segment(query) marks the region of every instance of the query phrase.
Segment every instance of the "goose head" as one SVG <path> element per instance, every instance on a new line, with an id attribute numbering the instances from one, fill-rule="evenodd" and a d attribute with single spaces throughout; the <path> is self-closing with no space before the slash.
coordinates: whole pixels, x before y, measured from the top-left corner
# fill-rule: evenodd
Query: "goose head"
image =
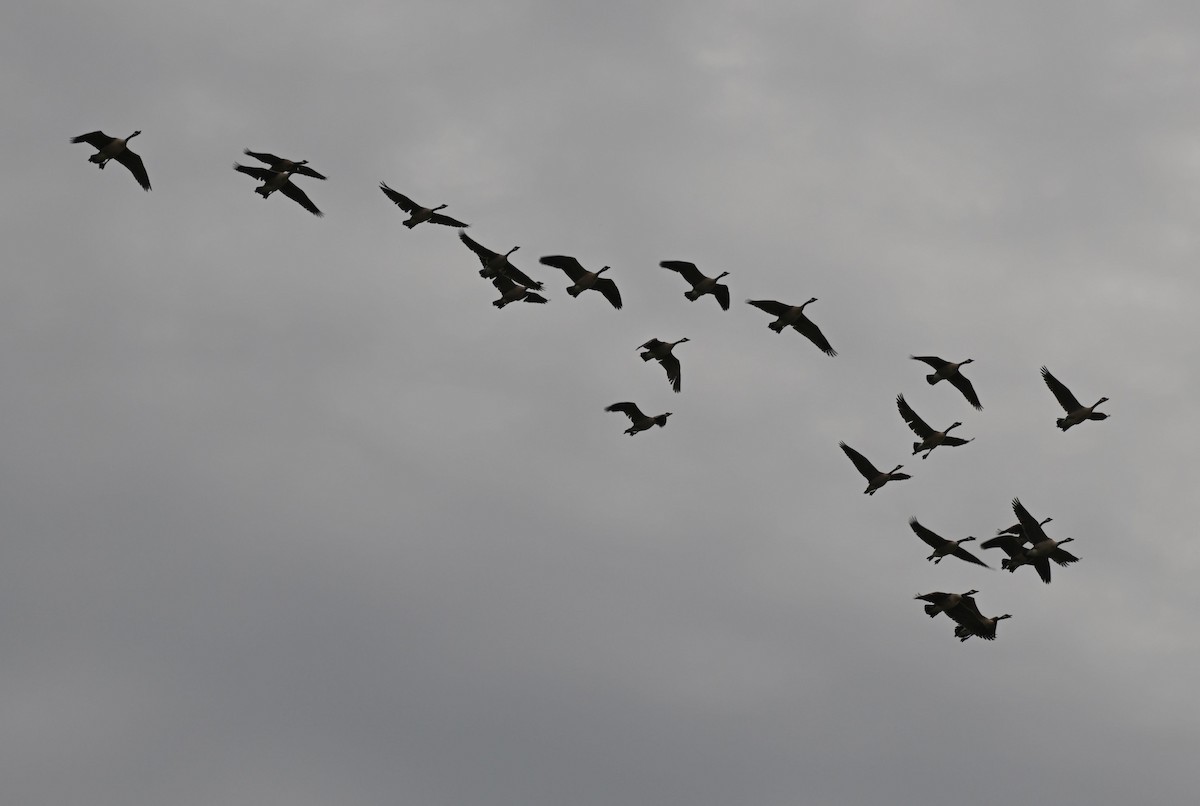
<path id="1" fill-rule="evenodd" d="M 130 140 L 134 137 L 139 135 L 142 133 L 141 130 L 136 130 L 126 138 L 125 139 L 127 143 Z"/>
<path id="2" fill-rule="evenodd" d="M 726 271 L 724 271 L 717 275 L 714 279 L 714 281 L 720 280 L 721 278 L 730 274 L 730 272 Z"/>

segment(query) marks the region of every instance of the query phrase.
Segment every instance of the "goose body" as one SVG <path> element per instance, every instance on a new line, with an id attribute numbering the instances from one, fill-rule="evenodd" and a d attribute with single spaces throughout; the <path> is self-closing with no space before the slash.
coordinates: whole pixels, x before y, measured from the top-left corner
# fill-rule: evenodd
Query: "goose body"
<path id="1" fill-rule="evenodd" d="M 976 540 L 978 538 L 971 536 L 957 540 L 947 540 L 921 524 L 912 516 L 909 520 L 910 527 L 919 538 L 934 550 L 926 559 L 937 564 L 947 556 L 954 556 L 965 561 L 988 568 L 989 566 L 961 546 L 962 543 Z"/>
<path id="2" fill-rule="evenodd" d="M 501 275 L 515 283 L 537 291 L 543 290 L 543 284 L 535 281 L 511 264 L 509 257 L 521 247 L 515 246 L 506 253 L 501 254 L 484 247 L 460 229 L 459 236 L 461 241 L 474 253 L 481 264 L 480 276 L 491 279 Z"/>
<path id="3" fill-rule="evenodd" d="M 491 304 L 500 309 L 513 302 L 523 301 L 528 303 L 543 304 L 549 301 L 544 297 L 502 275 L 498 275 L 490 281 L 502 296 Z"/>
<path id="4" fill-rule="evenodd" d="M 938 591 L 925 594 L 918 594 L 913 598 L 930 602 L 924 606 L 925 613 L 932 618 L 941 613 L 947 613 L 957 607 L 966 599 L 980 591 L 972 589 L 964 593 L 947 593 Z"/>
<path id="5" fill-rule="evenodd" d="M 771 300 L 746 300 L 747 303 L 777 318 L 767 326 L 774 332 L 780 333 L 789 326 L 806 337 L 823 352 L 831 357 L 837 354 L 818 326 L 804 315 L 804 308 L 818 299 L 812 298 L 797 307 Z"/>
<path id="6" fill-rule="evenodd" d="M 899 394 L 896 399 L 898 409 L 902 417 L 916 435 L 920 437 L 920 441 L 913 443 L 913 456 L 925 450 L 922 459 L 926 459 L 936 447 L 943 445 L 952 446 L 960 446 L 974 440 L 948 436 L 951 429 L 962 426 L 962 422 L 955 422 L 942 431 L 937 431 L 933 429 L 919 417 L 905 400 L 903 394 Z"/>
<path id="7" fill-rule="evenodd" d="M 648 341 L 638 348 L 644 351 L 639 355 L 644 361 L 657 360 L 666 372 L 669 381 L 672 385 L 673 390 L 677 393 L 681 391 L 681 371 L 680 362 L 673 354 L 674 347 L 690 340 L 686 337 L 674 342 L 665 342 L 655 338 Z"/>
<path id="8" fill-rule="evenodd" d="M 99 130 L 71 138 L 71 143 L 86 143 L 97 149 L 97 153 L 91 155 L 88 159 L 102 170 L 109 161 L 114 159 L 127 168 L 141 187 L 146 191 L 151 191 L 151 185 L 142 158 L 128 148 L 128 143 L 132 138 L 141 134 L 139 129 L 125 138 L 110 137 Z"/>
<path id="9" fill-rule="evenodd" d="M 266 199 L 277 190 L 317 217 L 323 216 L 323 212 L 317 208 L 304 191 L 291 182 L 290 176 L 295 172 L 295 166 L 281 171 L 250 166 L 243 166 L 234 162 L 234 170 L 253 177 L 263 183 L 254 191 Z"/>
<path id="10" fill-rule="evenodd" d="M 1083 407 L 1067 387 L 1051 374 L 1047 367 L 1043 366 L 1040 371 L 1045 383 L 1066 413 L 1066 417 L 1056 419 L 1056 425 L 1064 432 L 1070 428 L 1087 420 L 1100 420 L 1107 419 L 1108 414 L 1095 411 L 1096 407 L 1107 401 L 1108 397 L 1101 397 L 1095 404 Z"/>
<path id="11" fill-rule="evenodd" d="M 244 154 L 252 157 L 268 165 L 271 170 L 279 172 L 291 172 L 325 181 L 328 178 L 308 166 L 308 160 L 295 161 L 264 152 L 254 152 L 248 149 L 244 149 Z"/>
<path id="12" fill-rule="evenodd" d="M 659 266 L 679 274 L 693 287 L 683 295 L 691 301 L 695 301 L 704 295 L 711 294 L 718 302 L 722 309 L 727 311 L 730 306 L 730 294 L 728 286 L 719 282 L 722 277 L 727 276 L 730 272 L 723 272 L 715 277 L 706 277 L 693 263 L 686 261 L 661 261 Z"/>
<path id="13" fill-rule="evenodd" d="M 631 420 L 631 426 L 623 432 L 628 435 L 634 435 L 639 432 L 649 429 L 656 425 L 664 428 L 671 411 L 655 416 L 649 416 L 643 413 L 637 405 L 631 402 L 618 402 L 605 407 L 605 412 L 622 412 Z"/>
<path id="14" fill-rule="evenodd" d="M 982 410 L 982 406 L 970 380 L 961 374 L 961 367 L 969 363 L 973 363 L 973 359 L 969 358 L 957 363 L 947 361 L 934 356 L 909 356 L 914 360 L 924 362 L 936 371 L 925 376 L 927 381 L 931 386 L 945 379 L 957 388 L 971 405 L 978 410 Z"/>
<path id="15" fill-rule="evenodd" d="M 430 208 L 420 206 L 407 196 L 392 189 L 386 183 L 380 182 L 380 188 L 384 195 L 401 209 L 409 214 L 409 218 L 401 223 L 406 227 L 411 229 L 421 223 L 427 222 L 460 228 L 464 228 L 469 225 L 436 211 L 446 208 L 448 204 L 443 204 Z"/>
<path id="16" fill-rule="evenodd" d="M 864 456 L 843 442 L 839 442 L 839 446 L 855 466 L 862 476 L 868 480 L 868 485 L 863 494 L 872 495 L 889 481 L 911 479 L 910 475 L 898 472 L 904 465 L 898 465 L 890 471 L 885 472 L 879 470 Z"/>
<path id="17" fill-rule="evenodd" d="M 622 301 L 619 289 L 614 281 L 600 275 L 611 267 L 606 266 L 594 271 L 589 271 L 574 257 L 562 255 L 553 255 L 540 258 L 540 263 L 562 270 L 573 283 L 566 291 L 575 298 L 585 291 L 591 289 L 600 292 L 615 309 L 622 309 Z"/>
<path id="18" fill-rule="evenodd" d="M 951 616 L 957 623 L 954 635 L 964 642 L 974 636 L 990 641 L 995 640 L 998 623 L 1002 620 L 1012 618 L 1011 614 L 1005 614 L 994 617 L 984 617 L 972 599 L 965 602 L 951 612 Z"/>

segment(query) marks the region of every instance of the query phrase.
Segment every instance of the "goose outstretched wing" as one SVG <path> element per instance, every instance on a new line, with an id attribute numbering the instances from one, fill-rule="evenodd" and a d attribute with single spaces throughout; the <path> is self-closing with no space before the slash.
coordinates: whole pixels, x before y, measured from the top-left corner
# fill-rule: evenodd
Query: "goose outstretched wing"
<path id="1" fill-rule="evenodd" d="M 562 270 L 573 282 L 577 282 L 589 273 L 574 257 L 562 255 L 553 255 L 540 258 L 540 263 Z"/>
<path id="2" fill-rule="evenodd" d="M 899 394 L 896 399 L 897 408 L 902 417 L 916 435 L 922 439 L 925 439 L 935 433 L 931 427 L 920 418 L 906 401 L 903 394 Z"/>
<path id="3" fill-rule="evenodd" d="M 608 278 L 600 277 L 594 283 L 592 287 L 600 292 L 610 303 L 614 308 L 618 310 L 622 308 L 622 301 L 619 289 L 614 281 Z"/>
<path id="4" fill-rule="evenodd" d="M 818 326 L 801 313 L 796 321 L 792 325 L 793 329 L 805 336 L 823 352 L 832 357 L 836 356 L 837 352 L 830 344 Z"/>
<path id="5" fill-rule="evenodd" d="M 707 278 L 699 270 L 693 263 L 686 261 L 661 261 L 660 267 L 668 269 L 681 275 L 688 283 L 694 287 Z"/>
<path id="6" fill-rule="evenodd" d="M 956 372 L 948 379 L 951 384 L 961 392 L 966 399 L 975 409 L 980 410 L 983 408 L 976 392 L 970 380 L 965 377 L 961 372 Z"/>
<path id="7" fill-rule="evenodd" d="M 280 192 L 300 205 L 305 209 L 316 216 L 321 217 L 324 215 L 309 198 L 302 189 L 292 183 L 289 179 L 279 188 Z"/>
<path id="8" fill-rule="evenodd" d="M 860 473 L 869 481 L 881 474 L 870 461 L 860 453 L 843 442 L 839 442 L 839 446 L 855 466 Z"/>
<path id="9" fill-rule="evenodd" d="M 633 423 L 642 420 L 646 417 L 635 403 L 626 401 L 612 404 L 605 408 L 605 412 L 620 412 L 625 414 Z"/>
<path id="10" fill-rule="evenodd" d="M 781 302 L 770 300 L 755 300 L 747 299 L 746 303 L 774 316 L 778 317 L 784 315 L 793 307 Z"/>
<path id="11" fill-rule="evenodd" d="M 1069 414 L 1083 407 L 1066 386 L 1051 374 L 1047 367 L 1043 366 L 1040 371 L 1043 380 L 1063 409 Z"/>

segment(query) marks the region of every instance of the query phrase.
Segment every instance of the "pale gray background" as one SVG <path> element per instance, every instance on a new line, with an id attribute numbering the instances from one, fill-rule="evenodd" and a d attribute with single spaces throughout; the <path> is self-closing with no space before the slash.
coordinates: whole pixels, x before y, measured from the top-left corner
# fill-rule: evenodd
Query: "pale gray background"
<path id="1" fill-rule="evenodd" d="M 1200 12 L 1190 3 L 781 2 L 47 2 L 6 9 L 0 32 L 5 160 L 0 318 L 0 771 L 4 803 L 25 806 L 521 806 L 879 804 L 1193 804 L 1200 787 L 1197 495 L 1197 322 L 1200 192 Z M 927 563 L 907 517 L 954 537 L 1008 526 L 1016 495 L 1084 559 L 1045 586 L 1033 575 Z M 492 309 L 494 293 L 451 228 L 404 229 L 379 180 L 472 223 L 470 233 L 548 284 L 550 304 Z M 281 196 L 263 202 L 230 166 L 244 147 L 310 160 L 330 181 L 298 180 L 328 216 L 318 220 Z M 914 593 L 973 588 L 985 613 L 1011 613 L 995 643 L 955 641 L 949 620 L 926 618 Z M 156 189 L 144 194 L 119 164 L 98 172 L 69 137 L 96 129 L 135 139 Z M 610 266 L 627 302 L 616 312 L 596 294 L 567 298 L 565 277 L 535 261 L 555 252 Z M 934 425 L 961 418 L 972 445 L 916 459 L 893 401 L 899 391 Z M 841 356 L 830 360 L 793 331 L 777 336 L 745 297 L 804 301 Z M 1112 418 L 1060 434 L 1040 365 L 1046 364 L 1087 403 L 1107 394 Z M 734 310 L 683 300 L 684 282 L 656 266 L 665 258 L 731 272 Z M 986 410 L 973 412 L 951 387 L 928 387 L 910 353 L 966 358 Z M 838 440 L 915 476 L 868 499 Z M 682 395 L 634 351 L 648 337 L 684 337 Z M 630 439 L 605 405 L 624 398 L 675 415 L 667 427 Z"/>

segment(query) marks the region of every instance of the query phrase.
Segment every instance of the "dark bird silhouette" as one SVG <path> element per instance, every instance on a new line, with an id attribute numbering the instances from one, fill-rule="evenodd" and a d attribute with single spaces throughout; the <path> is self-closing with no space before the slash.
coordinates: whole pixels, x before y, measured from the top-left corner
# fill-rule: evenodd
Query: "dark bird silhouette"
<path id="1" fill-rule="evenodd" d="M 990 641 L 995 640 L 997 626 L 999 621 L 1012 617 L 1010 613 L 990 618 L 982 615 L 973 597 L 964 597 L 963 601 L 956 607 L 948 611 L 948 615 L 957 623 L 954 635 L 964 642 L 974 636 Z"/>
<path id="2" fill-rule="evenodd" d="M 461 241 L 476 255 L 482 266 L 479 275 L 490 279 L 502 275 L 513 282 L 531 289 L 539 291 L 543 289 L 543 284 L 535 281 L 511 264 L 509 257 L 521 247 L 515 246 L 506 253 L 502 254 L 493 251 L 481 245 L 460 229 L 459 236 Z"/>
<path id="3" fill-rule="evenodd" d="M 429 208 L 419 205 L 407 196 L 392 189 L 382 181 L 379 186 L 384 195 L 401 209 L 409 214 L 409 218 L 402 223 L 406 227 L 411 229 L 421 223 L 426 222 L 465 229 L 469 225 L 445 215 L 436 211 L 446 208 L 448 204 L 442 204 L 433 208 Z"/>
<path id="4" fill-rule="evenodd" d="M 1051 560 L 1064 567 L 1081 559 L 1060 547 L 1064 544 L 1073 541 L 1070 537 L 1057 541 L 1050 539 L 1041 528 L 1042 524 L 1033 517 L 1018 499 L 1014 497 L 1012 504 L 1023 532 L 1024 537 L 1008 534 L 1002 534 L 981 543 L 981 548 L 1002 548 L 1010 557 L 1001 561 L 1001 568 L 1012 572 L 1022 565 L 1032 565 L 1044 583 L 1049 584 L 1051 580 Z M 1026 542 L 1032 543 L 1030 547 L 1025 546 Z"/>
<path id="5" fill-rule="evenodd" d="M 684 296 L 688 299 L 694 301 L 707 294 L 713 295 L 723 310 L 728 310 L 730 306 L 730 292 L 728 286 L 718 282 L 722 277 L 727 276 L 730 272 L 723 272 L 715 277 L 708 277 L 701 273 L 694 263 L 686 261 L 663 261 L 658 265 L 679 274 L 693 287 L 690 291 L 685 292 Z"/>
<path id="6" fill-rule="evenodd" d="M 958 606 L 967 598 L 980 591 L 973 589 L 963 593 L 949 593 L 937 591 L 926 594 L 918 594 L 913 598 L 930 602 L 924 606 L 925 613 L 932 618 L 941 613 L 946 613 Z"/>
<path id="7" fill-rule="evenodd" d="M 931 374 L 926 375 L 927 382 L 932 385 L 946 379 L 960 391 L 970 404 L 979 411 L 983 408 L 971 383 L 966 377 L 962 375 L 960 369 L 964 365 L 974 361 L 969 358 L 957 363 L 949 362 L 935 356 L 909 356 L 914 360 L 923 361 L 936 371 Z"/>
<path id="8" fill-rule="evenodd" d="M 600 276 L 611 267 L 605 266 L 595 271 L 588 271 L 573 257 L 562 255 L 553 255 L 540 258 L 540 263 L 562 270 L 574 284 L 566 289 L 569 295 L 575 297 L 587 290 L 592 289 L 601 293 L 617 309 L 622 309 L 622 301 L 619 289 L 614 281 Z"/>
<path id="9" fill-rule="evenodd" d="M 548 300 L 544 297 L 502 275 L 498 275 L 490 280 L 502 296 L 491 304 L 501 309 L 512 302 L 523 301 L 528 303 L 545 304 Z"/>
<path id="10" fill-rule="evenodd" d="M 942 431 L 937 431 L 933 429 L 920 418 L 905 400 L 903 394 L 899 394 L 896 399 L 898 409 L 902 417 L 916 435 L 921 439 L 913 444 L 913 455 L 926 451 L 921 459 L 926 459 L 935 448 L 941 445 L 952 446 L 960 446 L 974 440 L 948 436 L 951 429 L 962 426 L 962 422 L 955 422 Z"/>
<path id="11" fill-rule="evenodd" d="M 273 154 L 262 152 L 254 152 L 248 149 L 244 149 L 244 153 L 268 165 L 272 171 L 281 172 L 291 172 L 324 181 L 328 178 L 308 166 L 308 160 L 295 161 L 278 157 Z"/>
<path id="12" fill-rule="evenodd" d="M 71 143 L 86 143 L 97 149 L 97 153 L 89 156 L 88 160 L 103 169 L 110 160 L 114 159 L 128 169 L 141 187 L 146 191 L 151 191 L 151 185 L 141 157 L 128 148 L 128 143 L 132 138 L 141 134 L 139 129 L 123 139 L 111 137 L 100 131 L 95 131 L 72 138 Z"/>
<path id="13" fill-rule="evenodd" d="M 768 300 L 746 300 L 747 303 L 776 317 L 776 320 L 767 326 L 775 332 L 780 333 L 789 326 L 806 337 L 823 352 L 831 357 L 838 355 L 819 328 L 803 312 L 805 307 L 818 299 L 812 298 L 798 306 L 791 306 L 780 302 Z"/>
<path id="14" fill-rule="evenodd" d="M 629 402 L 619 402 L 606 407 L 605 412 L 622 412 L 631 420 L 631 427 L 625 430 L 625 434 L 632 435 L 655 426 L 664 427 L 671 412 L 667 412 L 656 416 L 649 416 L 643 413 L 636 404 Z"/>
<path id="15" fill-rule="evenodd" d="M 965 561 L 989 568 L 988 565 L 960 546 L 964 543 L 978 539 L 972 536 L 957 540 L 947 540 L 921 524 L 912 516 L 909 520 L 910 527 L 919 538 L 934 550 L 927 558 L 937 564 L 946 556 L 954 556 Z"/>
<path id="16" fill-rule="evenodd" d="M 324 215 L 302 190 L 290 181 L 290 176 L 296 170 L 292 168 L 282 171 L 275 171 L 265 168 L 243 166 L 234 162 L 234 170 L 249 175 L 264 183 L 254 190 L 265 199 L 277 190 L 316 216 L 320 217 Z"/>
<path id="17" fill-rule="evenodd" d="M 862 476 L 868 480 L 868 486 L 863 492 L 868 495 L 872 495 L 880 488 L 889 481 L 911 479 L 910 475 L 898 472 L 904 465 L 898 465 L 889 472 L 880 471 L 864 456 L 843 442 L 839 442 L 839 446 L 850 459 Z"/>
<path id="18" fill-rule="evenodd" d="M 666 342 L 653 338 L 639 347 L 643 351 L 640 355 L 643 361 L 658 360 L 665 371 L 674 391 L 678 393 L 681 389 L 681 369 L 679 361 L 673 354 L 674 347 L 690 340 L 686 337 L 674 342 Z"/>
<path id="19" fill-rule="evenodd" d="M 1108 397 L 1101 397 L 1093 406 L 1082 406 L 1066 386 L 1051 374 L 1047 367 L 1043 366 L 1040 371 L 1045 383 L 1066 413 L 1065 417 L 1056 419 L 1056 425 L 1064 432 L 1070 428 L 1087 420 L 1100 420 L 1107 419 L 1108 414 L 1095 411 L 1096 407 L 1107 401 Z"/>

